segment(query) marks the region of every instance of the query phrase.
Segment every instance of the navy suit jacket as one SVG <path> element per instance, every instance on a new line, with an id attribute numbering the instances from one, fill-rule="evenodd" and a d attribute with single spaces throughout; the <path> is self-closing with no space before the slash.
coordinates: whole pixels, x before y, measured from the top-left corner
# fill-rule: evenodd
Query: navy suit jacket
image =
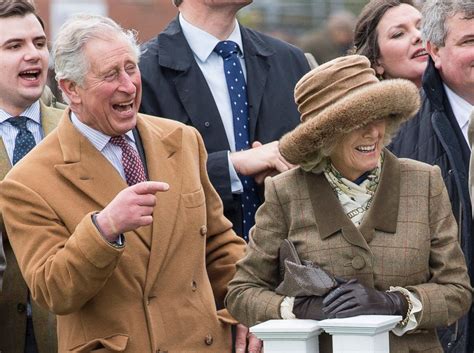
<path id="1" fill-rule="evenodd" d="M 163 32 L 143 45 L 143 53 L 139 63 L 143 84 L 143 96 L 140 110 L 144 113 L 176 120 L 194 126 L 202 135 L 209 156 L 207 166 L 211 181 L 222 199 L 226 217 L 231 220 L 237 234 L 242 234 L 242 218 L 239 195 L 232 194 L 230 180 L 227 154 L 230 149 L 221 118 L 211 92 L 203 75 L 184 36 L 177 17 L 168 26 Z M 250 132 L 250 142 L 257 141 L 266 143 L 277 140 L 284 134 L 294 128 L 299 122 L 300 117 L 293 96 L 294 85 L 310 68 L 302 51 L 287 43 L 241 26 L 241 32 L 247 72 L 247 87 L 249 106 Z"/>

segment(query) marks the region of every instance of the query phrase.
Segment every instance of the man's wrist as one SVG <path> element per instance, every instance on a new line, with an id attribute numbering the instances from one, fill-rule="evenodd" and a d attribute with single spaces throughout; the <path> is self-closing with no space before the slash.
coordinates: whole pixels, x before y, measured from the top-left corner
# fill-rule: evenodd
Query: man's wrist
<path id="1" fill-rule="evenodd" d="M 112 236 L 107 236 L 103 229 L 104 228 L 99 225 L 98 217 L 100 212 L 97 212 L 92 214 L 92 221 L 94 225 L 102 237 L 108 242 L 112 245 L 118 247 L 122 247 L 124 244 L 124 239 L 123 234 L 119 234 L 111 237 Z"/>

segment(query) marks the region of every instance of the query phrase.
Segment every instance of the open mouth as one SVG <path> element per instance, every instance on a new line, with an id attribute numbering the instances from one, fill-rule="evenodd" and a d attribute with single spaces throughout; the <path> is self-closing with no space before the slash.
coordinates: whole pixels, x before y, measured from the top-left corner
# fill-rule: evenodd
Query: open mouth
<path id="1" fill-rule="evenodd" d="M 423 56 L 427 56 L 428 54 L 425 49 L 424 50 L 423 48 L 418 50 L 413 54 L 412 58 L 422 57 Z"/>
<path id="2" fill-rule="evenodd" d="M 118 111 L 119 112 L 131 112 L 134 106 L 134 102 L 132 101 L 130 102 L 115 104 L 113 105 L 113 109 Z"/>
<path id="3" fill-rule="evenodd" d="M 30 81 L 34 81 L 38 79 L 41 74 L 41 70 L 40 69 L 36 69 L 34 70 L 26 70 L 19 73 L 19 76 L 24 79 Z"/>
<path id="4" fill-rule="evenodd" d="M 373 145 L 365 145 L 357 146 L 355 149 L 360 152 L 363 153 L 369 153 L 374 152 L 376 148 L 376 144 L 371 144 Z"/>

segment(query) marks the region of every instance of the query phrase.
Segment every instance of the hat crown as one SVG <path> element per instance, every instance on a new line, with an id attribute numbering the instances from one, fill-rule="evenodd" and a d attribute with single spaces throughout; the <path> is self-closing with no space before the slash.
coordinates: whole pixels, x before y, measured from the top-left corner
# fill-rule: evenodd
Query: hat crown
<path id="1" fill-rule="evenodd" d="M 324 110 L 349 94 L 365 86 L 379 82 L 374 71 L 370 66 L 370 62 L 366 57 L 358 55 L 349 55 L 351 56 L 341 57 L 317 67 L 302 77 L 295 87 L 295 101 L 298 105 L 298 109 L 301 115 L 301 121 L 305 122 L 309 119 L 317 116 Z"/>

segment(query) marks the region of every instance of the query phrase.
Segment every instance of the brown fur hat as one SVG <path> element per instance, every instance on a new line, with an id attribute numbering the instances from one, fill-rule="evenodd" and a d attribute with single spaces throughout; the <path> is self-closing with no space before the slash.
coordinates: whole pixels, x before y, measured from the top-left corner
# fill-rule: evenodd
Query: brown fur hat
<path id="1" fill-rule="evenodd" d="M 321 147 L 333 142 L 340 137 L 373 121 L 383 118 L 389 119 L 398 126 L 410 118 L 418 111 L 420 104 L 419 92 L 416 86 L 408 80 L 398 79 L 378 81 L 367 57 L 357 55 L 352 55 L 335 59 L 314 69 L 301 78 L 295 88 L 295 98 L 301 117 L 301 124 L 281 138 L 279 148 L 282 155 L 290 163 L 299 164 L 313 160 L 318 154 Z"/>

